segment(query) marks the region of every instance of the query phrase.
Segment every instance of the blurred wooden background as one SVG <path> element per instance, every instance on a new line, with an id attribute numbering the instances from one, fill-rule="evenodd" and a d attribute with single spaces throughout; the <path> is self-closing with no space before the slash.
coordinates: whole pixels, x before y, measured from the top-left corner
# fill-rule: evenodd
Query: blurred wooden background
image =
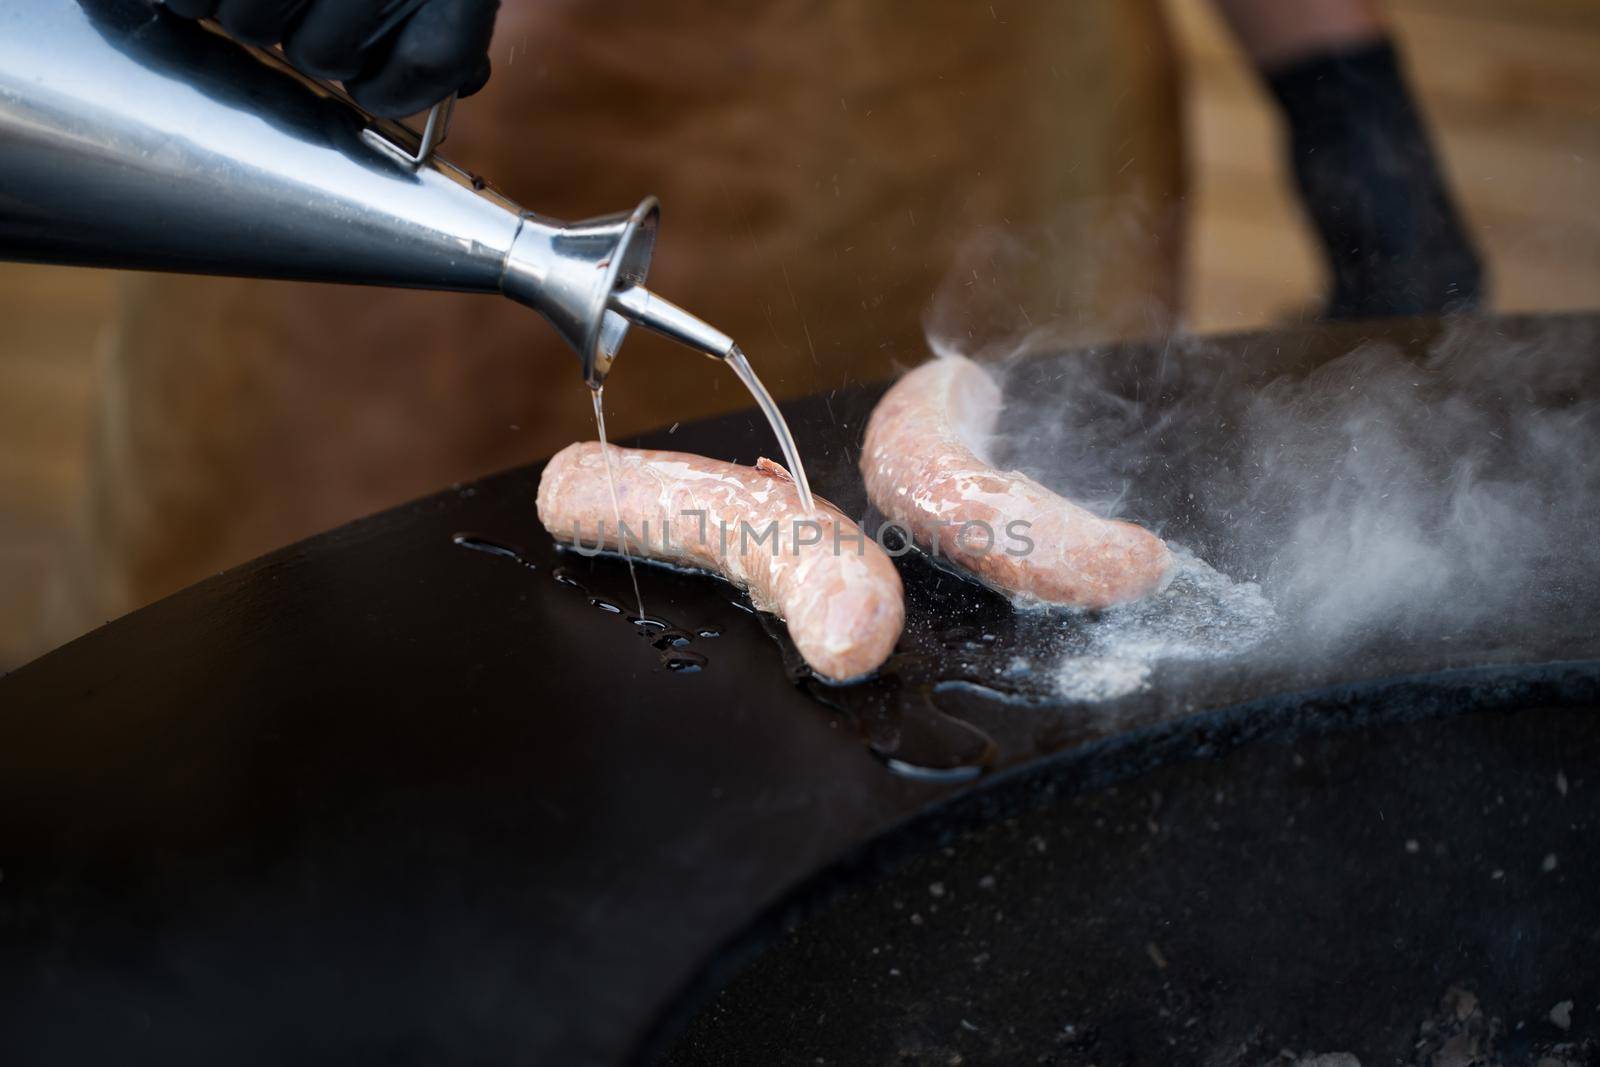
<path id="1" fill-rule="evenodd" d="M 1389 7 L 1457 191 L 1489 261 L 1494 306 L 1505 311 L 1594 307 L 1600 290 L 1600 0 L 1392 0 Z M 84 493 L 100 349 L 115 314 L 118 278 L 110 273 L 0 265 L 0 672 L 18 665 L 101 621 L 88 616 L 76 576 L 86 567 Z M 1190 221 L 1185 324 L 1196 332 L 1254 328 L 1301 318 L 1317 305 L 1322 285 L 1313 245 L 1285 183 L 1274 115 L 1248 67 L 1204 0 L 1166 0 L 1188 75 L 1187 116 Z"/>

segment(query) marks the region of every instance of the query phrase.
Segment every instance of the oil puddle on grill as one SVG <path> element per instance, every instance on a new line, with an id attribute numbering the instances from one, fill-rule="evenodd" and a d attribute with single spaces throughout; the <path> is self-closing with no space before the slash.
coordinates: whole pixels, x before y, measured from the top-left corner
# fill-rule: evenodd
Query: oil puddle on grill
<path id="1" fill-rule="evenodd" d="M 590 606 L 601 612 L 629 623 L 636 635 L 647 640 L 658 656 L 659 666 L 674 674 L 698 673 L 709 665 L 709 658 L 693 646 L 699 641 L 720 637 L 721 630 L 714 626 L 682 627 L 661 616 L 627 609 L 621 602 L 592 590 L 567 567 L 556 567 L 551 572 L 554 582 L 570 589 L 587 600 Z M 457 533 L 451 540 L 457 546 L 521 564 L 531 569 L 537 569 L 537 565 L 527 560 L 522 550 L 512 545 L 468 533 Z M 632 578 L 632 564 L 629 560 L 630 574 Z"/>
<path id="2" fill-rule="evenodd" d="M 720 636 L 720 631 L 714 627 L 682 627 L 660 615 L 626 611 L 621 604 L 605 596 L 593 594 L 589 588 L 566 567 L 558 567 L 553 572 L 554 580 L 588 598 L 590 604 L 602 611 L 626 620 L 632 627 L 636 635 L 647 640 L 657 653 L 659 665 L 669 672 L 680 674 L 696 673 L 710 665 L 708 657 L 693 647 L 696 641 Z M 630 577 L 634 577 L 630 562 Z"/>
<path id="3" fill-rule="evenodd" d="M 790 679 L 813 699 L 851 719 L 873 754 L 892 772 L 917 779 L 961 781 L 1018 758 L 1053 751 L 1127 728 L 1130 700 L 1151 688 L 1160 670 L 1222 664 L 1263 644 L 1277 629 L 1277 615 L 1255 584 L 1235 582 L 1187 552 L 1178 552 L 1178 569 L 1166 591 L 1144 602 L 1093 613 L 1043 609 L 1019 610 L 1003 597 L 915 552 L 900 557 L 907 598 L 907 623 L 897 651 L 874 676 L 844 686 L 819 678 L 806 666 L 781 623 L 763 614 L 762 623 L 783 651 Z"/>
<path id="4" fill-rule="evenodd" d="M 755 610 L 746 597 L 726 582 L 730 604 L 756 617 L 781 652 L 789 679 L 803 692 L 850 723 L 874 756 L 892 773 L 919 780 L 961 782 L 1019 758 L 1057 750 L 1127 728 L 1130 702 L 1156 685 L 1161 670 L 1186 665 L 1221 664 L 1265 642 L 1277 628 L 1277 615 L 1254 583 L 1237 583 L 1180 549 L 1175 577 L 1162 593 L 1143 602 L 1094 613 L 1015 608 L 1009 601 L 914 551 L 900 557 L 907 598 L 907 624 L 897 650 L 875 675 L 841 685 L 817 676 L 803 661 L 780 620 Z M 649 640 L 665 672 L 694 673 L 711 667 L 703 645 L 721 633 L 712 626 L 681 626 L 665 618 L 628 611 L 622 600 L 581 581 L 569 567 L 556 567 L 551 576 L 600 611 L 626 621 L 636 634 Z M 521 551 L 475 536 L 457 535 L 458 545 L 521 562 Z M 722 580 L 695 572 L 702 581 Z"/>
<path id="5" fill-rule="evenodd" d="M 532 569 L 537 569 L 537 565 L 527 559 L 523 550 L 513 545 L 503 543 L 468 533 L 457 533 L 452 538 L 453 544 L 468 550 L 510 560 Z"/>

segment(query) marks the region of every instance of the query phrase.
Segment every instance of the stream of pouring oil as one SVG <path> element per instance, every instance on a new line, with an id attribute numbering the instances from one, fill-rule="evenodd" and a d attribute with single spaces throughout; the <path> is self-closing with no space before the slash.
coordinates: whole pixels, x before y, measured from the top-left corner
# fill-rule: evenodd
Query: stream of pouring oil
<path id="1" fill-rule="evenodd" d="M 736 346 L 725 360 L 754 398 L 773 431 L 783 455 L 784 462 L 796 485 L 803 513 L 808 516 L 814 509 L 814 501 L 807 476 L 795 442 L 786 421 L 777 405 L 756 374 L 742 350 Z"/>
<path id="2" fill-rule="evenodd" d="M 602 402 L 603 386 L 598 386 L 591 390 L 598 437 L 604 461 L 618 547 L 627 565 L 636 600 L 638 616 L 643 619 L 645 612 L 634 566 L 624 535 L 616 484 L 613 459 L 607 440 Z M 602 544 L 605 539 L 597 538 Z"/>
<path id="3" fill-rule="evenodd" d="M 725 361 L 753 397 L 775 436 L 787 468 L 795 484 L 803 515 L 811 514 L 815 507 L 809 481 L 794 438 L 781 411 L 740 348 L 735 346 Z M 598 438 L 605 464 L 618 547 L 627 565 L 640 619 L 646 615 L 632 559 L 624 537 L 613 459 L 607 439 L 603 409 L 603 385 L 592 389 L 592 399 Z"/>

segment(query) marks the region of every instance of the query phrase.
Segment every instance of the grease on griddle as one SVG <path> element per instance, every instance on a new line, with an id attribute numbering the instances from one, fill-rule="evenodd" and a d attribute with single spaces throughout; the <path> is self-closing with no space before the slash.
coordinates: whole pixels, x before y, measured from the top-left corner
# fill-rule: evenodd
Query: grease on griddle
<path id="1" fill-rule="evenodd" d="M 691 648 L 696 637 L 707 638 L 718 636 L 721 632 L 712 627 L 682 628 L 662 616 L 643 613 L 628 615 L 620 605 L 606 597 L 595 595 L 566 567 L 557 567 L 551 576 L 558 583 L 572 588 L 588 597 L 590 604 L 608 613 L 626 618 L 640 637 L 646 638 L 657 653 L 660 666 L 669 672 L 677 674 L 698 673 L 710 664 L 705 655 Z"/>
<path id="2" fill-rule="evenodd" d="M 895 774 L 920 780 L 959 781 L 973 779 L 994 765 L 1000 754 L 999 746 L 986 731 L 965 719 L 941 710 L 934 702 L 940 684 L 933 676 L 925 656 L 897 652 L 869 678 L 841 684 L 822 679 L 807 665 L 779 620 L 765 613 L 757 613 L 761 623 L 782 651 L 785 668 L 791 680 L 814 700 L 844 715 L 853 723 L 873 755 Z"/>
<path id="3" fill-rule="evenodd" d="M 671 651 L 662 657 L 662 664 L 667 670 L 680 673 L 697 672 L 707 665 L 706 657 L 696 652 L 682 651 Z"/>
<path id="4" fill-rule="evenodd" d="M 856 728 L 872 753 L 894 774 L 921 780 L 960 781 L 976 777 L 994 765 L 1000 756 L 1000 746 L 986 729 L 952 710 L 964 696 L 1014 701 L 1014 693 L 985 684 L 970 671 L 950 675 L 947 657 L 900 651 L 871 677 L 844 685 L 826 681 L 810 671 L 778 618 L 755 610 L 743 594 L 734 594 L 729 603 L 755 615 L 780 648 L 790 680 L 819 703 L 844 715 Z M 697 673 L 710 665 L 707 657 L 695 647 L 697 642 L 722 636 L 717 626 L 680 627 L 662 616 L 628 614 L 618 601 L 595 593 L 566 566 L 553 569 L 551 579 L 583 596 L 597 609 L 628 620 L 638 634 L 649 639 L 665 671 L 678 674 Z M 988 652 L 996 642 L 996 634 L 983 629 L 956 626 L 944 635 L 952 645 Z M 521 558 L 515 550 L 491 551 L 481 546 L 497 544 L 475 536 L 457 535 L 456 544 L 506 558 Z"/>
<path id="5" fill-rule="evenodd" d="M 973 779 L 996 765 L 1004 752 L 1020 745 L 1032 751 L 1048 751 L 1059 743 L 1053 717 L 1042 729 L 1035 718 L 1023 723 L 1011 712 L 1028 697 L 995 676 L 1011 658 L 994 627 L 961 624 L 926 636 L 935 646 L 920 642 L 897 651 L 875 674 L 843 685 L 818 677 L 805 663 L 780 619 L 755 609 L 746 595 L 729 585 L 729 604 L 755 616 L 779 648 L 790 680 L 815 701 L 846 718 L 875 757 L 894 774 L 916 780 L 954 782 Z M 722 635 L 715 626 L 680 627 L 659 616 L 628 616 L 617 601 L 596 594 L 565 566 L 553 570 L 553 581 L 571 588 L 602 610 L 628 619 L 638 633 L 649 638 L 665 671 L 691 674 L 710 666 L 696 646 L 699 641 Z M 954 601 L 976 588 L 958 579 L 941 595 L 942 607 L 954 609 Z M 997 741 L 993 724 L 981 720 L 993 716 L 1008 735 L 1025 725 L 1028 736 Z M 952 617 L 957 613 L 934 611 L 933 617 Z"/>
<path id="6" fill-rule="evenodd" d="M 452 542 L 462 548 L 502 558 L 509 559 L 530 569 L 537 569 L 537 565 L 526 558 L 520 548 L 464 532 L 453 535 Z"/>
<path id="7" fill-rule="evenodd" d="M 966 781 L 1020 755 L 1046 753 L 1116 731 L 1120 703 L 1132 694 L 1120 688 L 1090 694 L 1062 684 L 1061 671 L 1070 667 L 1076 674 L 1114 652 L 1119 662 L 1138 652 L 1147 674 L 1168 656 L 1184 661 L 1223 659 L 1261 639 L 1270 628 L 1271 613 L 1241 612 L 1229 596 L 1250 594 L 1248 606 L 1256 606 L 1254 586 L 1240 587 L 1195 561 L 1156 602 L 1097 613 L 1017 610 L 1006 598 L 941 566 L 918 551 L 903 556 L 909 625 L 896 652 L 874 675 L 842 685 L 820 678 L 807 667 L 779 619 L 756 610 L 745 595 L 728 583 L 728 603 L 757 617 L 782 654 L 788 676 L 801 691 L 848 722 L 877 759 L 892 773 L 917 780 Z M 630 613 L 620 601 L 593 591 L 567 567 L 556 567 L 551 579 L 584 597 L 596 609 L 629 622 L 636 634 L 649 641 L 664 672 L 694 674 L 710 666 L 700 644 L 722 633 L 714 626 L 680 626 L 660 616 Z M 457 545 L 515 561 L 522 556 L 515 548 L 472 535 L 457 535 Z"/>
<path id="8" fill-rule="evenodd" d="M 691 648 L 696 639 L 710 639 L 720 636 L 720 630 L 712 626 L 683 628 L 662 617 L 641 612 L 630 614 L 618 601 L 594 593 L 566 567 L 557 567 L 552 573 L 552 580 L 586 597 L 590 605 L 607 614 L 626 619 L 638 635 L 648 639 L 658 654 L 659 663 L 666 671 L 677 674 L 697 673 L 709 665 L 705 655 Z M 519 563 L 531 569 L 537 569 L 535 564 L 525 559 L 521 550 L 516 547 L 473 534 L 457 533 L 451 541 L 462 548 Z"/>

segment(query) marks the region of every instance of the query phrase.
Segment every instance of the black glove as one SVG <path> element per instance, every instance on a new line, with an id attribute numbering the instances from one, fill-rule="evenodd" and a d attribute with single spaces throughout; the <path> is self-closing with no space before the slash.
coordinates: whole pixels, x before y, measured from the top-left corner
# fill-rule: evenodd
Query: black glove
<path id="1" fill-rule="evenodd" d="M 419 112 L 455 92 L 465 97 L 481 88 L 489 76 L 488 48 L 500 0 L 271 0 L 166 0 L 166 6 L 178 16 L 216 19 L 227 32 L 250 45 L 267 46 L 281 43 L 291 63 L 306 73 L 341 82 L 358 103 L 381 117 L 401 117 Z"/>
<path id="2" fill-rule="evenodd" d="M 1326 314 L 1332 318 L 1443 313 L 1475 307 L 1483 297 L 1485 284 L 1479 258 L 1453 203 L 1391 43 L 1381 42 L 1345 51 L 1315 56 L 1268 74 L 1267 80 L 1287 119 L 1293 169 L 1305 207 L 1322 239 L 1334 283 Z"/>

